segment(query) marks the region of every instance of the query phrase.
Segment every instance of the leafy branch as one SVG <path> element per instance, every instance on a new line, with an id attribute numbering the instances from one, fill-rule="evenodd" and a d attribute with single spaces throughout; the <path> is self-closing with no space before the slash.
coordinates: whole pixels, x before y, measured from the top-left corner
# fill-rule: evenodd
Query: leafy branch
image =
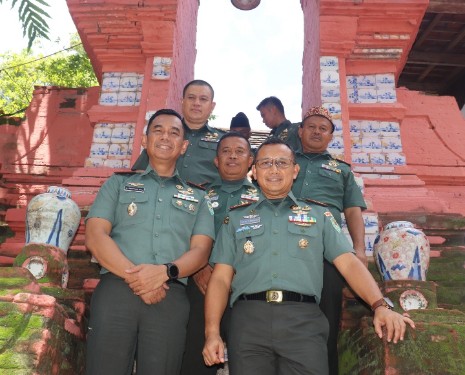
<path id="1" fill-rule="evenodd" d="M 34 41 L 38 37 L 42 37 L 49 40 L 49 27 L 46 21 L 46 18 L 50 18 L 49 14 L 43 9 L 50 6 L 45 0 L 20 0 L 18 12 L 20 22 L 22 23 L 23 33 L 23 37 L 28 37 L 28 46 L 27 48 L 29 51 Z M 12 10 L 18 2 L 18 0 L 0 0 L 0 4 L 8 1 L 12 1 Z"/>

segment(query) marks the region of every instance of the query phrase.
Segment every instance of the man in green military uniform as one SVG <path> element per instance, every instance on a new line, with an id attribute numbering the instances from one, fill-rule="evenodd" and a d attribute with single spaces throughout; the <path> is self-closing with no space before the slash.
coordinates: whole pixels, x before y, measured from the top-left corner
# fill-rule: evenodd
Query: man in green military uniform
<path id="1" fill-rule="evenodd" d="M 138 374 L 161 374 L 170 375 L 179 373 L 184 346 L 189 307 L 185 286 L 188 277 L 207 263 L 214 235 L 213 218 L 209 202 L 202 191 L 190 187 L 180 177 L 175 168 L 177 158 L 187 149 L 180 115 L 172 110 L 159 110 L 150 119 L 141 143 L 147 151 L 149 162 L 143 173 L 116 174 L 109 178 L 101 188 L 89 212 L 86 222 L 86 246 L 102 266 L 101 279 L 92 297 L 87 345 L 87 374 L 112 375 L 132 373 L 133 363 L 136 356 Z"/>
<path id="2" fill-rule="evenodd" d="M 224 362 L 224 345 L 220 335 L 220 320 L 229 299 L 229 293 L 232 286 L 231 306 L 232 312 L 228 347 L 230 375 L 270 375 L 313 374 L 324 375 L 328 373 L 326 342 L 328 331 L 327 321 L 318 305 L 322 285 L 323 259 L 332 262 L 344 276 L 356 293 L 374 309 L 374 327 L 379 337 L 383 337 L 383 326 L 387 331 L 387 341 L 403 340 L 407 323 L 414 327 L 413 321 L 389 309 L 374 279 L 356 256 L 330 211 L 318 204 L 296 199 L 290 188 L 299 170 L 290 147 L 278 139 L 273 138 L 264 142 L 258 149 L 252 170 L 262 192 L 257 202 L 247 202 L 230 211 L 229 218 L 221 228 L 216 240 L 211 259 L 215 264 L 206 295 L 205 313 L 206 321 L 204 354 L 205 364 L 210 365 Z"/>
<path id="3" fill-rule="evenodd" d="M 225 132 L 211 127 L 207 122 L 215 107 L 213 87 L 207 82 L 202 80 L 193 80 L 186 84 L 183 90 L 182 107 L 184 134 L 187 145 L 186 152 L 177 159 L 176 167 L 180 176 L 192 186 L 204 189 L 211 183 L 218 178 L 218 171 L 214 163 L 218 141 Z M 187 292 L 191 306 L 190 319 L 187 336 L 186 351 L 183 359 L 182 374 L 186 375 L 194 373 L 198 375 L 214 375 L 216 369 L 209 369 L 204 364 L 197 343 L 199 339 L 195 337 L 196 328 L 198 319 L 203 320 L 203 306 L 199 306 L 198 287 L 202 282 L 204 274 L 200 273 L 188 278 Z M 142 152 L 132 168 L 133 170 L 144 169 L 147 163 L 146 153 Z"/>
<path id="4" fill-rule="evenodd" d="M 185 85 L 183 91 L 182 108 L 184 132 L 185 138 L 188 142 L 186 152 L 177 159 L 176 167 L 181 177 L 186 181 L 192 184 L 205 187 L 212 182 L 218 177 L 218 172 L 213 162 L 216 152 L 217 145 L 220 138 L 225 132 L 211 127 L 208 123 L 209 118 L 216 105 L 214 101 L 214 91 L 211 85 L 205 81 L 201 80 L 194 80 Z M 143 151 L 132 168 L 134 170 L 145 169 L 147 162 L 147 153 Z"/>
<path id="5" fill-rule="evenodd" d="M 333 136 L 334 127 L 330 113 L 324 107 L 312 107 L 305 114 L 299 130 L 299 135 L 301 142 L 296 158 L 300 170 L 292 188 L 293 193 L 296 197 L 313 199 L 325 203 L 339 225 L 341 225 L 341 213 L 344 212 L 349 231 L 357 257 L 367 266 L 364 241 L 365 231 L 362 210 L 367 208 L 360 188 L 356 183 L 349 164 L 341 160 L 333 158 L 326 149 Z M 332 264 L 325 262 L 323 288 L 320 306 L 328 319 L 330 326 L 330 333 L 328 341 L 329 365 L 331 375 L 338 375 L 338 360 L 337 343 L 342 307 L 342 291 L 344 284 L 343 278 Z"/>
<path id="6" fill-rule="evenodd" d="M 264 124 L 271 129 L 269 137 L 275 137 L 280 139 L 290 146 L 293 150 L 297 150 L 300 144 L 298 134 L 299 124 L 293 124 L 288 120 L 286 119 L 285 114 L 284 107 L 280 99 L 274 96 L 263 99 L 256 108 L 260 113 Z"/>
<path id="7" fill-rule="evenodd" d="M 258 200 L 258 190 L 247 178 L 247 174 L 252 163 L 253 158 L 249 141 L 241 134 L 232 132 L 223 135 L 218 144 L 217 153 L 214 162 L 218 170 L 220 177 L 213 182 L 206 190 L 214 211 L 215 233 L 217 234 L 231 208 L 239 204 Z M 191 310 L 187 335 L 187 346 L 181 374 L 199 374 L 216 373 L 216 367 L 209 368 L 205 366 L 201 353 L 203 347 L 205 323 L 204 316 L 204 296 L 212 271 L 212 267 L 208 265 L 195 274 L 195 278 L 198 288 L 193 289 L 190 294 Z M 224 324 L 226 327 L 228 318 L 226 316 Z"/>

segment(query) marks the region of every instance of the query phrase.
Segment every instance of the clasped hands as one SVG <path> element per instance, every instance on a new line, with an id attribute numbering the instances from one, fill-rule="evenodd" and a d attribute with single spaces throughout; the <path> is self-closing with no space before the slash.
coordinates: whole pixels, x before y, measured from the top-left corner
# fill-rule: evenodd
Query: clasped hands
<path id="1" fill-rule="evenodd" d="M 141 264 L 125 270 L 126 274 L 125 281 L 133 291 L 137 295 L 147 304 L 155 304 L 166 298 L 166 292 L 169 288 L 166 282 L 167 278 L 166 265 Z"/>

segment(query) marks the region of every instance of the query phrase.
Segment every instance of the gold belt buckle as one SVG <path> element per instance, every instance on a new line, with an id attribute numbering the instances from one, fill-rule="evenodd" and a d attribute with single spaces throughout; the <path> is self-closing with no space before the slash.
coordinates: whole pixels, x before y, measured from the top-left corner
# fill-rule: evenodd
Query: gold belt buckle
<path id="1" fill-rule="evenodd" d="M 283 292 L 281 291 L 273 290 L 269 290 L 267 291 L 266 292 L 266 301 L 269 302 L 281 303 L 283 300 Z"/>

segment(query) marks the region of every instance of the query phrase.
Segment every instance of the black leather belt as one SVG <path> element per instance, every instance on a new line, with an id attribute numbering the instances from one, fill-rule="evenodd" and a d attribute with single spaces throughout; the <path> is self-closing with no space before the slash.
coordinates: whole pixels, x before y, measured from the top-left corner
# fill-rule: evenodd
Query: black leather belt
<path id="1" fill-rule="evenodd" d="M 290 291 L 271 290 L 261 292 L 249 294 L 243 294 L 238 297 L 239 300 L 257 300 L 275 303 L 278 303 L 290 301 L 295 302 L 316 303 L 315 297 L 294 292 Z"/>

